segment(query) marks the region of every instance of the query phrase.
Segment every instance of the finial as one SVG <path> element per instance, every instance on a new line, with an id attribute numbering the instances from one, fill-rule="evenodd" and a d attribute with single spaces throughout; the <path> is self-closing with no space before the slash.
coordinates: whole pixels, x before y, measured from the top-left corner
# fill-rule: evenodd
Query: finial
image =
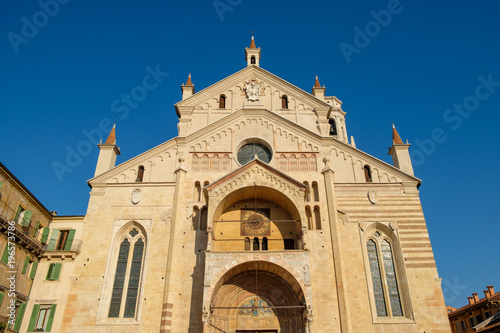
<path id="1" fill-rule="evenodd" d="M 393 144 L 403 144 L 403 142 L 396 129 L 394 123 L 392 124 L 393 130 Z"/>
<path id="2" fill-rule="evenodd" d="M 252 37 L 251 41 L 250 48 L 256 49 L 256 45 L 254 40 L 254 36 L 253 35 L 254 31 L 252 29 Z"/>
<path id="3" fill-rule="evenodd" d="M 185 85 L 187 86 L 191 86 L 192 85 L 191 74 L 192 73 L 189 73 L 188 80 L 187 80 Z"/>
<path id="4" fill-rule="evenodd" d="M 315 87 L 321 87 L 321 86 L 319 82 L 318 76 L 316 75 L 315 83 Z"/>
<path id="5" fill-rule="evenodd" d="M 106 144 L 116 144 L 116 137 L 115 130 L 116 122 L 113 126 L 112 130 L 111 130 L 109 135 L 105 143 Z"/>

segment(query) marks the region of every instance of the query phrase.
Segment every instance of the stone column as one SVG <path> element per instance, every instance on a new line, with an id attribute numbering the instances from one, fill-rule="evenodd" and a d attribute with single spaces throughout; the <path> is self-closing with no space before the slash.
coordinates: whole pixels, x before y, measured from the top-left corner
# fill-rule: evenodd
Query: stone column
<path id="1" fill-rule="evenodd" d="M 334 172 L 331 168 L 330 163 L 330 157 L 326 156 L 323 161 L 325 162 L 325 166 L 322 172 L 324 176 L 327 201 L 328 213 L 330 225 L 331 240 L 335 273 L 339 311 L 341 330 L 342 333 L 351 332 L 351 327 L 349 310 L 347 302 L 347 296 L 346 283 L 343 268 L 343 259 L 341 235 L 340 234 L 337 207 L 338 207 L 336 197 L 334 182 Z"/>
<path id="2" fill-rule="evenodd" d="M 182 155 L 178 159 L 180 163 L 175 172 L 176 176 L 176 186 L 173 205 L 172 220 L 170 227 L 170 234 L 168 248 L 167 263 L 166 276 L 164 286 L 163 306 L 160 330 L 160 333 L 165 333 L 169 331 L 168 325 L 169 327 L 171 324 L 171 318 L 168 318 L 167 313 L 173 310 L 167 311 L 167 309 L 172 309 L 173 305 L 169 299 L 169 289 L 172 271 L 172 262 L 174 258 L 173 253 L 173 244 L 176 236 L 175 233 L 175 227 L 176 223 L 179 219 L 179 212 L 181 211 L 182 201 L 181 202 L 182 195 L 181 191 L 187 171 L 184 168 L 183 163 L 185 159 Z"/>

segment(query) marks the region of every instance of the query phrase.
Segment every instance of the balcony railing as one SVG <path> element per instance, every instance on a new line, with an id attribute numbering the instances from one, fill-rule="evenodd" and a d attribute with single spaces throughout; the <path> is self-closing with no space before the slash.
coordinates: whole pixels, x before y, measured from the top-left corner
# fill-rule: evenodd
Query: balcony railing
<path id="1" fill-rule="evenodd" d="M 44 250 L 47 252 L 75 252 L 78 254 L 80 253 L 82 244 L 82 241 L 77 239 L 73 239 L 72 241 L 67 241 L 63 244 L 56 244 L 56 242 L 50 242 L 44 246 Z"/>
<path id="2" fill-rule="evenodd" d="M 33 214 L 29 220 L 17 215 L 17 209 L 14 209 L 3 202 L 0 202 L 0 228 L 5 234 L 7 231 L 14 232 L 16 238 L 16 242 L 38 255 L 43 254 L 43 245 L 41 241 L 42 234 L 39 230 L 40 225 L 35 224 L 40 220 Z M 14 222 L 15 231 L 8 228 L 12 228 L 12 222 Z"/>

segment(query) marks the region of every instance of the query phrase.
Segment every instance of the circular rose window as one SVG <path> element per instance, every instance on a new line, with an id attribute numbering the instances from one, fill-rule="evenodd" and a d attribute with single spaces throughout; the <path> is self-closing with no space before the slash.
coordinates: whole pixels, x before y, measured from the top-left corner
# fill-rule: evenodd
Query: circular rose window
<path id="1" fill-rule="evenodd" d="M 263 162 L 268 163 L 271 161 L 272 155 L 269 149 L 265 145 L 258 143 L 250 143 L 242 146 L 239 150 L 237 154 L 237 159 L 240 164 L 243 165 L 251 161 L 256 157 Z"/>

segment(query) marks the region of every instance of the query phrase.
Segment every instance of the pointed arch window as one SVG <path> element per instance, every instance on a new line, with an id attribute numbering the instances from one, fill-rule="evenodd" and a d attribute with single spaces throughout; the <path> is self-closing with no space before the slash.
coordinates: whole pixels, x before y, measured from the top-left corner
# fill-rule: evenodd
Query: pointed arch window
<path id="1" fill-rule="evenodd" d="M 371 292 L 373 299 L 374 309 L 373 314 L 378 318 L 391 318 L 404 317 L 406 312 L 408 314 L 411 312 L 403 306 L 400 281 L 399 276 L 402 272 L 396 268 L 397 261 L 393 244 L 394 240 L 381 231 L 376 229 L 366 241 L 366 252 L 368 260 L 369 272 L 368 274 L 371 281 Z"/>
<path id="2" fill-rule="evenodd" d="M 256 64 L 256 60 L 255 56 L 251 56 L 251 64 Z"/>
<path id="3" fill-rule="evenodd" d="M 221 96 L 220 94 L 219 101 L 219 109 L 225 109 L 226 107 L 226 96 L 222 94 Z"/>
<path id="4" fill-rule="evenodd" d="M 139 300 L 140 289 L 143 272 L 143 267 L 145 248 L 145 238 L 141 230 L 135 226 L 128 229 L 126 233 L 122 233 L 118 239 L 122 239 L 119 245 L 116 264 L 113 279 L 113 286 L 111 292 L 107 317 L 110 318 L 134 318 L 136 317 Z"/>

